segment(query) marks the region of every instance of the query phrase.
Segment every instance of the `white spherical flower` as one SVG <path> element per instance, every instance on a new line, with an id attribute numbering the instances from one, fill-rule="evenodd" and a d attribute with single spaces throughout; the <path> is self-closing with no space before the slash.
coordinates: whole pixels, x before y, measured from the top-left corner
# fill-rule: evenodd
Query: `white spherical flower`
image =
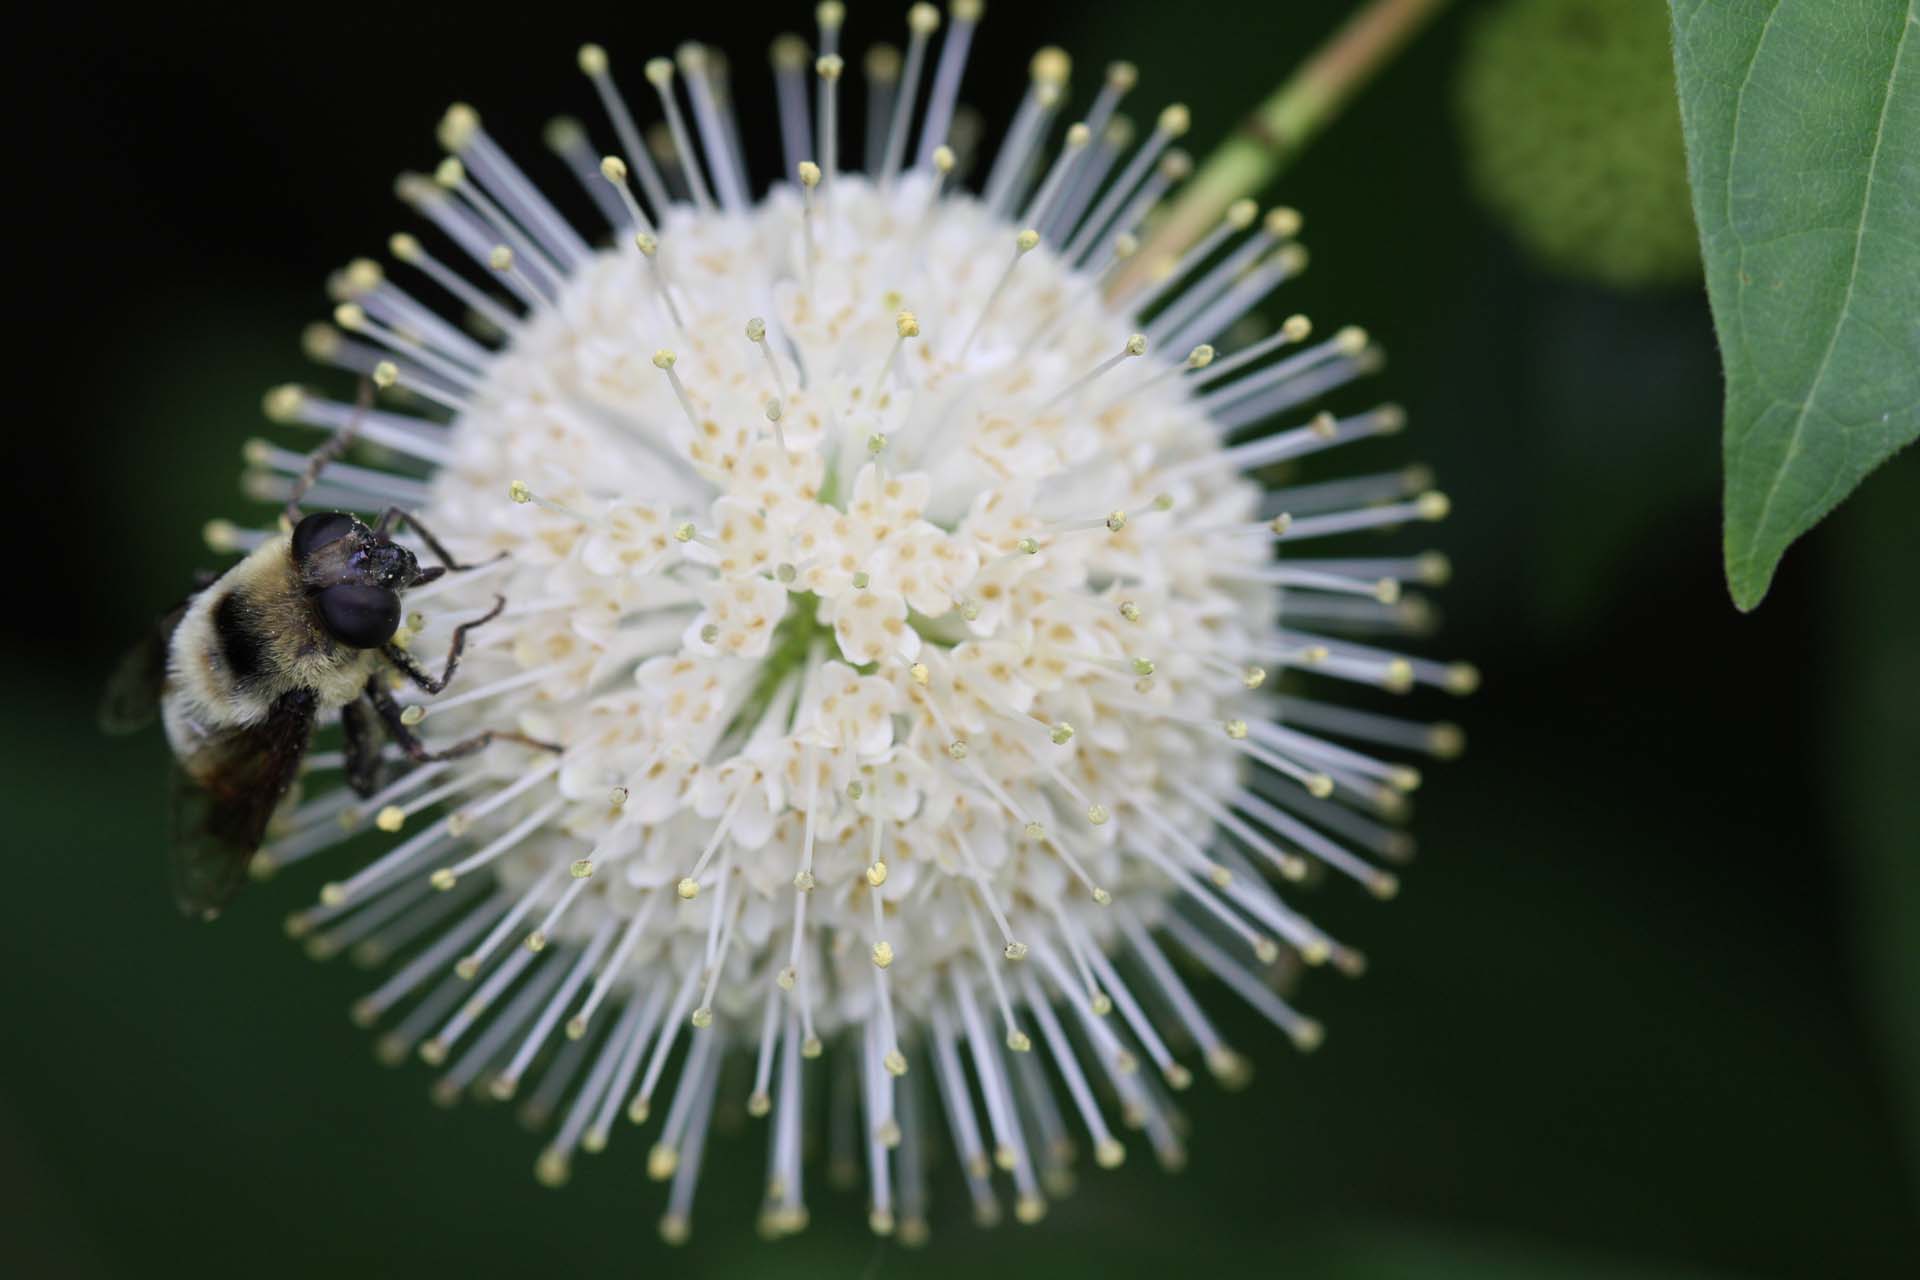
<path id="1" fill-rule="evenodd" d="M 315 949 L 400 962 L 355 1008 L 393 1058 L 418 1053 L 441 1070 L 435 1096 L 520 1094 L 553 1131 L 536 1167 L 555 1184 L 630 1118 L 653 1125 L 649 1173 L 672 1183 L 662 1230 L 684 1237 L 724 1056 L 748 1060 L 746 1110 L 770 1128 L 763 1222 L 776 1233 L 805 1223 L 805 1096 L 830 1072 L 852 1076 L 874 1229 L 924 1235 L 929 1166 L 945 1128 L 983 1221 L 1010 1185 L 1018 1218 L 1037 1219 L 1076 1148 L 1112 1167 L 1131 1129 L 1168 1165 L 1183 1159 L 1171 1098 L 1197 1061 L 1230 1083 L 1246 1072 L 1172 962 L 1174 950 L 1216 974 L 1304 1049 L 1321 1035 L 1268 981 L 1296 960 L 1358 971 L 1361 957 L 1314 926 L 1275 887 L 1322 865 L 1386 897 L 1408 842 L 1388 826 L 1419 774 L 1374 749 L 1454 752 L 1458 731 L 1345 709 L 1321 698 L 1341 685 L 1466 687 L 1472 672 L 1348 639 L 1417 626 L 1423 612 L 1399 587 L 1444 576 L 1438 556 L 1297 559 L 1293 544 L 1440 517 L 1446 503 L 1412 470 L 1264 490 L 1251 476 L 1402 425 L 1392 406 L 1314 415 L 1315 403 L 1378 363 L 1356 329 L 1317 341 L 1299 316 L 1259 340 L 1227 335 L 1305 262 L 1295 215 L 1241 206 L 1182 259 L 1128 271 L 1135 230 L 1188 165 L 1172 146 L 1187 118 L 1170 107 L 1136 148 L 1116 113 L 1133 69 L 1116 65 L 1057 151 L 1048 140 L 1066 117 L 1068 59 L 1048 49 L 977 196 L 960 188 L 972 158 L 947 149 L 977 4 L 956 3 L 935 55 L 936 11 L 915 5 L 904 60 L 869 64 L 897 81 L 897 109 L 872 132 L 865 176 L 840 155 L 838 6 L 826 6 L 817 62 L 791 37 L 773 51 L 789 175 L 753 200 L 720 59 L 695 47 L 647 65 L 671 143 L 653 155 L 597 46 L 579 58 L 607 110 L 616 155 L 598 158 L 578 124 L 556 124 L 548 139 L 613 226 L 604 236 L 578 231 L 462 105 L 441 123 L 446 162 L 398 187 L 434 232 L 394 237 L 395 276 L 361 261 L 334 278 L 338 327 L 309 337 L 316 355 L 396 386 L 400 404 L 367 412 L 296 388 L 269 397 L 275 420 L 358 434 L 372 461 L 327 469 L 308 505 L 406 510 L 465 567 L 408 594 L 403 645 L 430 666 L 478 619 L 447 693 L 398 692 L 401 747 L 372 796 L 327 787 L 343 756 L 323 749 L 258 865 L 283 868 L 370 824 L 396 836 L 291 922 Z M 302 456 L 266 449 L 253 489 L 283 493 Z M 440 749 L 489 728 L 521 736 L 447 759 Z"/>

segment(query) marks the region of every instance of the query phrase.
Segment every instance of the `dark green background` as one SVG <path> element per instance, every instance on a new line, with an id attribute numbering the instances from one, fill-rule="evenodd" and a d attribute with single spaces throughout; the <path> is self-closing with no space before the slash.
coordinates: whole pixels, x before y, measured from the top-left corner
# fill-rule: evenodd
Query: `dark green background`
<path id="1" fill-rule="evenodd" d="M 8 918 L 0 940 L 0 1272 L 17 1275 L 698 1274 L 1878 1275 L 1917 1255 L 1915 925 L 1920 918 L 1919 458 L 1906 455 L 1794 553 L 1761 613 L 1737 617 L 1718 578 L 1717 373 L 1705 301 L 1696 291 L 1623 300 L 1536 274 L 1467 198 L 1446 104 L 1463 15 L 1447 17 L 1288 174 L 1277 195 L 1305 210 L 1314 269 L 1283 301 L 1327 324 L 1365 322 L 1393 354 L 1383 385 L 1413 413 L 1405 447 L 1437 466 L 1458 514 L 1436 534 L 1457 565 L 1436 653 L 1475 658 L 1488 678 L 1471 704 L 1428 707 L 1467 724 L 1470 754 L 1430 773 L 1417 820 L 1423 851 L 1396 903 L 1363 905 L 1331 884 L 1310 905 L 1374 961 L 1360 983 L 1316 975 L 1301 998 L 1331 1031 L 1320 1054 L 1300 1060 L 1217 990 L 1208 1001 L 1258 1064 L 1249 1093 L 1194 1090 L 1189 1171 L 1095 1173 L 1039 1227 L 976 1232 L 944 1170 L 933 1246 L 917 1256 L 869 1237 L 858 1195 L 814 1192 L 807 1236 L 769 1247 L 752 1235 L 764 1144 L 722 1143 L 708 1164 L 690 1248 L 669 1254 L 653 1231 L 662 1199 L 631 1133 L 554 1194 L 529 1176 L 537 1142 L 498 1110 L 434 1110 L 422 1069 L 381 1070 L 343 1011 L 369 976 L 310 963 L 279 937 L 279 919 L 312 885 L 275 884 L 211 930 L 184 925 L 167 904 L 162 863 L 163 747 L 95 737 L 90 706 L 112 652 L 181 588 L 207 515 L 234 510 L 233 477 L 266 384 L 305 376 L 298 328 L 323 312 L 322 273 L 402 226 L 391 174 L 431 164 L 437 112 L 462 96 L 541 174 L 537 127 L 556 109 L 592 114 L 572 49 L 595 37 L 628 69 L 690 34 L 724 43 L 755 107 L 765 39 L 802 9 L 656 13 L 547 4 L 500 19 L 414 7 L 375 17 L 273 5 L 210 20 L 65 7 L 16 29 L 13 52 L 34 106 L 15 117 L 11 205 L 47 225 L 8 246 L 36 333 L 13 350 L 28 406 L 7 430 L 14 529 L 1 750 Z M 976 49 L 968 96 L 1004 120 L 1034 46 L 1058 40 L 1091 69 L 1118 55 L 1142 64 L 1141 109 L 1184 96 L 1200 153 L 1348 8 L 1343 3 L 995 4 Z M 849 43 L 898 38 L 900 4 L 857 3 Z M 774 136 L 765 117 L 747 128 L 764 159 Z"/>

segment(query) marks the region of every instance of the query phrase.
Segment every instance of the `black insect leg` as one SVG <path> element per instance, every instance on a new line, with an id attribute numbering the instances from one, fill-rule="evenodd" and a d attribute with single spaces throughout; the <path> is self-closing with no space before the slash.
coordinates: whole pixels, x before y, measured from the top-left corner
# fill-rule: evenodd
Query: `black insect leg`
<path id="1" fill-rule="evenodd" d="M 469 564 L 458 562 L 433 533 L 426 528 L 415 514 L 397 506 L 388 506 L 381 515 L 374 528 L 376 537 L 384 537 L 397 525 L 403 523 L 412 529 L 448 570 L 458 572 L 470 570 L 506 558 L 505 550 L 488 560 Z M 438 576 L 438 571 L 429 571 L 432 576 Z"/>
<path id="2" fill-rule="evenodd" d="M 360 382 L 354 411 L 349 421 L 309 455 L 305 468 L 296 479 L 283 511 L 283 516 L 288 526 L 297 525 L 301 517 L 300 502 L 317 482 L 324 468 L 340 457 L 356 438 L 363 418 L 372 405 L 373 383 L 364 377 Z"/>
<path id="3" fill-rule="evenodd" d="M 381 774 L 380 759 L 382 744 L 377 725 L 369 708 L 357 701 L 344 705 L 340 712 L 343 732 L 346 780 L 354 792 L 363 798 L 372 795 L 379 787 Z"/>
<path id="4" fill-rule="evenodd" d="M 391 737 L 410 760 L 420 763 L 456 759 L 479 752 L 496 740 L 514 741 L 533 748 L 559 753 L 563 747 L 513 731 L 485 730 L 439 750 L 430 750 L 403 720 L 400 706 L 377 674 L 368 683 L 365 692 Z"/>
<path id="5" fill-rule="evenodd" d="M 495 595 L 495 606 L 481 617 L 462 624 L 454 630 L 443 672 L 437 679 L 419 666 L 407 651 L 391 643 L 382 646 L 382 651 L 389 661 L 421 689 L 430 694 L 437 694 L 445 688 L 457 670 L 468 632 L 491 621 L 501 613 L 506 603 L 504 596 Z"/>

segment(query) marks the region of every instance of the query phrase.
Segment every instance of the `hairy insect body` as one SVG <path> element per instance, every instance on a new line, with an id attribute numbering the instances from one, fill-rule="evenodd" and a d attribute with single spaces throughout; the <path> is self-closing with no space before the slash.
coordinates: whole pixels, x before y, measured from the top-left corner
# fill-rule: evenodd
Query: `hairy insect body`
<path id="1" fill-rule="evenodd" d="M 469 755 L 499 738 L 550 751 L 558 747 L 511 732 L 486 730 L 433 752 L 413 733 L 388 685 L 397 677 L 432 695 L 442 691 L 455 672 L 467 632 L 498 616 L 506 601 L 497 596 L 492 610 L 455 628 L 442 674 L 430 675 L 393 641 L 400 624 L 402 593 L 465 566 L 456 563 L 413 516 L 391 508 L 370 528 L 348 513 L 314 512 L 302 516 L 289 504 L 290 532 L 271 538 L 164 617 L 116 670 L 101 709 L 102 725 L 112 732 L 132 732 L 160 713 L 176 763 L 172 857 L 176 900 L 187 914 L 212 919 L 238 891 L 275 811 L 292 788 L 320 717 L 338 713 L 346 783 L 362 796 L 373 794 L 383 775 L 381 732 L 415 762 Z M 422 570 L 411 551 L 391 540 L 389 527 L 407 521 L 443 564 Z"/>
<path id="2" fill-rule="evenodd" d="M 261 545 L 214 584 L 191 600 L 170 641 L 161 711 L 170 746 L 189 774 L 200 780 L 209 761 L 196 761 L 211 735 L 223 730 L 251 728 L 265 721 L 283 696 L 298 689 L 312 690 L 317 711 L 335 709 L 358 698 L 378 665 L 378 650 L 350 648 L 335 639 L 317 617 L 292 553 L 290 536 L 284 534 Z"/>

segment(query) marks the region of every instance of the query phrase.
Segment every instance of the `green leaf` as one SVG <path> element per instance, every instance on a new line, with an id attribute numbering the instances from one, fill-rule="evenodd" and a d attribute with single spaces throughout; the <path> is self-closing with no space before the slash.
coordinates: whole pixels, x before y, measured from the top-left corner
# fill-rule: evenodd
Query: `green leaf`
<path id="1" fill-rule="evenodd" d="M 1672 0 L 1677 75 L 1693 196 L 1726 376 L 1724 436 L 1726 572 L 1735 604 L 1749 610 L 1764 596 L 1784 549 L 1840 502 L 1870 470 L 1920 434 L 1920 0 Z"/>

